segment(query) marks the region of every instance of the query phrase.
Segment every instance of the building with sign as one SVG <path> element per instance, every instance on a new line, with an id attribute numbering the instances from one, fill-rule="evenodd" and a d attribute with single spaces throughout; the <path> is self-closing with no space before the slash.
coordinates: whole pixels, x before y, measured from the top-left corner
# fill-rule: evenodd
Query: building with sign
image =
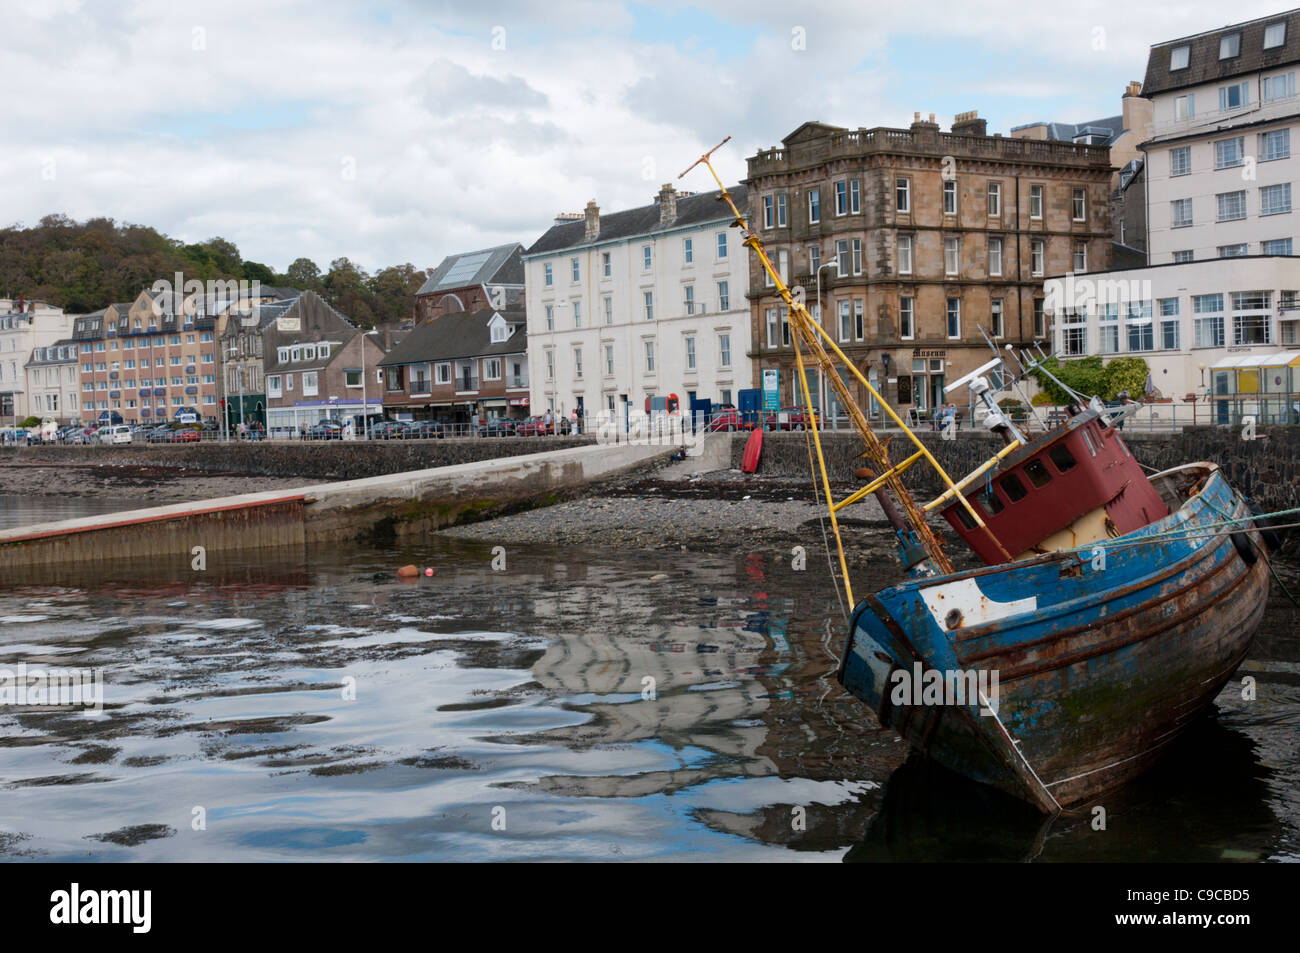
<path id="1" fill-rule="evenodd" d="M 515 418 L 528 417 L 531 409 L 526 323 L 520 299 L 515 292 L 514 309 L 448 313 L 421 324 L 407 334 L 380 363 L 383 381 L 383 408 L 388 415 L 400 419 L 431 420 L 458 425 L 492 417 Z"/>
<path id="2" fill-rule="evenodd" d="M 750 265 L 738 231 L 730 228 L 733 216 L 716 191 L 702 194 L 682 193 L 665 184 L 651 205 L 603 215 L 593 200 L 581 216 L 563 215 L 525 254 L 529 356 L 534 369 L 531 396 L 536 412 L 612 413 L 622 420 L 630 408 L 641 409 L 648 399 L 677 395 L 682 411 L 689 411 L 692 398 L 733 404 L 737 390 L 752 386 L 748 301 Z M 748 200 L 745 187 L 730 190 L 742 209 Z"/>
<path id="3" fill-rule="evenodd" d="M 776 147 L 749 157 L 747 179 L 753 224 L 786 283 L 801 286 L 812 311 L 854 367 L 896 407 L 924 412 L 946 401 L 944 386 L 990 359 L 984 332 L 999 346 L 1047 340 L 1049 329 L 1042 306 L 1044 276 L 1108 268 L 1111 259 L 1110 152 L 1107 145 L 988 136 L 985 122 L 972 113 L 959 114 L 949 133 L 918 115 L 909 129 L 847 129 L 816 122 L 804 123 Z M 780 369 L 783 405 L 804 403 L 795 388 L 793 341 L 786 311 L 766 275 L 753 263 L 750 275 L 751 328 L 756 387 L 761 368 Z M 836 415 L 834 393 L 813 373 L 813 402 Z M 871 414 L 878 413 L 846 365 L 838 369 L 856 400 Z M 819 275 L 823 300 L 816 301 Z"/>
<path id="4" fill-rule="evenodd" d="M 261 332 L 267 404 L 267 432 L 298 432 L 322 420 L 352 421 L 359 433 L 363 412 L 373 416 L 381 406 L 377 366 L 384 356 L 380 333 L 363 333 L 351 321 L 309 290 L 288 301 L 262 306 L 269 316 Z"/>
<path id="5" fill-rule="evenodd" d="M 241 423 L 266 425 L 266 397 L 262 332 L 279 317 L 302 292 L 298 289 L 263 286 L 259 284 L 250 293 L 229 301 L 217 316 L 218 357 L 221 370 L 222 391 L 220 398 L 225 411 L 227 429 L 233 431 Z"/>
<path id="6" fill-rule="evenodd" d="M 1261 382 L 1247 378 L 1239 388 L 1235 367 L 1265 367 L 1281 352 L 1300 352 L 1300 256 L 1250 256 L 1065 277 L 1048 282 L 1048 310 L 1053 322 L 1053 347 L 1066 358 L 1090 355 L 1143 357 L 1150 369 L 1153 397 L 1206 399 L 1207 395 L 1244 392 Z M 1276 386 L 1300 385 L 1288 377 Z"/>

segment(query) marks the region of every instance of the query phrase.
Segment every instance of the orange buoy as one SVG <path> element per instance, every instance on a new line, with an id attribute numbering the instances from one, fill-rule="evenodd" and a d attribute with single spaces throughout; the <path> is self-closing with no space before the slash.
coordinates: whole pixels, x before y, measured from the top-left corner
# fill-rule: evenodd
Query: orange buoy
<path id="1" fill-rule="evenodd" d="M 404 578 L 415 577 L 419 575 L 419 571 L 417 567 L 411 563 L 398 569 L 397 574 L 400 577 Z"/>

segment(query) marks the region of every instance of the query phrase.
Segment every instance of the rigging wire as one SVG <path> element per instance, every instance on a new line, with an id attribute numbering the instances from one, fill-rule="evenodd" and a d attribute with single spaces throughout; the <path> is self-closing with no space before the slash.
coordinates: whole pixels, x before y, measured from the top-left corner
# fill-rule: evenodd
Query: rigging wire
<path id="1" fill-rule="evenodd" d="M 824 509 L 821 502 L 821 495 L 812 454 L 811 435 L 805 426 L 805 442 L 808 459 L 810 476 L 814 490 L 819 522 L 823 539 L 824 549 L 841 613 L 845 621 L 849 622 L 849 614 L 840 591 L 840 581 L 835 571 L 833 558 L 829 545 L 829 539 L 826 531 Z"/>

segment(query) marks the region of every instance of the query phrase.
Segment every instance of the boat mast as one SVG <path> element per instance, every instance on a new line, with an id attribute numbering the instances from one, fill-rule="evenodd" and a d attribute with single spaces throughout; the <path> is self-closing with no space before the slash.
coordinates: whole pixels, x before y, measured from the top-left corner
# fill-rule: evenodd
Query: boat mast
<path id="1" fill-rule="evenodd" d="M 952 495 L 958 499 L 976 525 L 984 529 L 1009 562 L 1011 558 L 933 455 L 803 306 L 802 294 L 794 295 L 775 268 L 757 235 L 749 229 L 747 221 L 711 163 L 711 155 L 728 142 L 730 135 L 681 173 L 679 180 L 701 163 L 708 169 L 720 189 L 720 200 L 725 201 L 735 216 L 732 226 L 742 230 L 743 245 L 751 249 L 789 310 L 799 379 L 815 445 L 822 486 L 825 493 L 849 604 L 854 603 L 836 514 L 840 509 L 873 494 L 895 527 L 904 566 L 920 574 L 952 573 L 953 568 L 939 540 L 926 521 L 924 513 L 901 482 L 901 473 L 923 459 L 930 464 Z M 836 503 L 831 495 L 829 477 L 820 441 L 820 421 L 812 406 L 803 353 L 805 349 L 833 390 L 867 448 L 863 455 L 874 465 L 875 478 L 844 499 Z M 870 427 L 866 417 L 836 369 L 836 359 L 847 368 L 917 449 L 899 464 L 891 464 L 887 450 Z"/>

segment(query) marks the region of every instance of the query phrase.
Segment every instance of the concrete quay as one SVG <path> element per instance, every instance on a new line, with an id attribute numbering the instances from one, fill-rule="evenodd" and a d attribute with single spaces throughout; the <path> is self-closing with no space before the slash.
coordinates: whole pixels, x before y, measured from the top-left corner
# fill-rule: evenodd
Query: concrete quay
<path id="1" fill-rule="evenodd" d="M 38 567 L 102 566 L 134 559 L 178 559 L 187 563 L 229 552 L 275 548 L 306 557 L 316 548 L 347 540 L 408 538 L 448 526 L 556 501 L 559 495 L 668 457 L 675 448 L 662 445 L 589 445 L 269 492 L 106 514 L 0 531 L 0 585 L 28 579 L 27 569 Z"/>

